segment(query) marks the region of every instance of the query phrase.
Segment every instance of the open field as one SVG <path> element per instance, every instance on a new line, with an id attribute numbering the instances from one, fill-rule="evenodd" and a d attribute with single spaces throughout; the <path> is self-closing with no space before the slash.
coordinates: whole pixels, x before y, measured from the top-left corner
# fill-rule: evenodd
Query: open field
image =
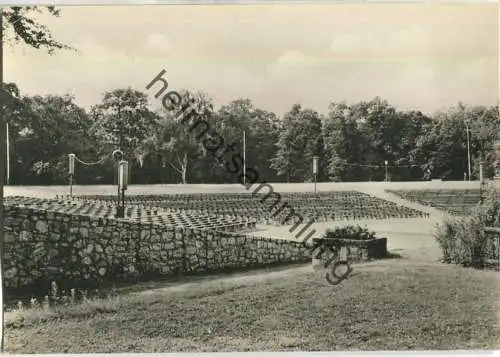
<path id="1" fill-rule="evenodd" d="M 497 321 L 498 274 L 432 263 L 418 263 L 401 260 L 390 260 L 355 266 L 356 274 L 337 287 L 329 286 L 322 276 L 315 275 L 307 268 L 290 269 L 274 278 L 261 276 L 258 280 L 234 280 L 224 283 L 216 281 L 200 283 L 187 289 L 163 290 L 146 294 L 132 294 L 112 300 L 88 303 L 75 307 L 61 307 L 49 312 L 35 311 L 8 315 L 6 338 L 8 351 L 12 353 L 54 353 L 59 352 L 82 353 L 112 352 L 235 351 L 351 350 L 492 349 L 499 348 L 500 335 Z"/>

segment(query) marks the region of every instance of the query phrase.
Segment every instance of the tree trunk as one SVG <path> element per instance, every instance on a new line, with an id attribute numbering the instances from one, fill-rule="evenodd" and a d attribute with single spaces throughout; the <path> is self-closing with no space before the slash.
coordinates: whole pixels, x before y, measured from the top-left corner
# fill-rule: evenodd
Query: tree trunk
<path id="1" fill-rule="evenodd" d="M 181 160 L 177 154 L 176 156 L 177 162 L 179 166 L 174 165 L 172 162 L 169 162 L 169 165 L 176 171 L 181 175 L 182 180 L 182 184 L 187 184 L 187 178 L 188 158 L 187 153 L 184 153 L 184 155 L 182 161 Z"/>
<path id="2" fill-rule="evenodd" d="M 188 160 L 187 153 L 184 153 L 184 155 L 182 167 L 182 180 L 183 184 L 187 184 L 187 176 Z"/>
<path id="3" fill-rule="evenodd" d="M 183 184 L 187 184 L 186 175 L 186 171 L 187 171 L 185 167 L 183 168 L 182 177 L 182 182 Z"/>

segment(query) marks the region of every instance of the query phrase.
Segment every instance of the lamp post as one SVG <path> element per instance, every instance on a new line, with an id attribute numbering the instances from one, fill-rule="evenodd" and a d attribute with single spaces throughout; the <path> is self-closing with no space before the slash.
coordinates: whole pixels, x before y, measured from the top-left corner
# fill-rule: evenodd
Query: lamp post
<path id="1" fill-rule="evenodd" d="M 244 129 L 243 134 L 243 183 L 246 187 L 246 133 Z"/>
<path id="2" fill-rule="evenodd" d="M 314 156 L 313 159 L 313 167 L 314 185 L 314 191 L 315 195 L 317 191 L 316 187 L 317 179 L 317 173 L 318 169 L 317 164 L 319 158 L 316 156 Z"/>
<path id="3" fill-rule="evenodd" d="M 9 124 L 7 121 L 6 126 L 6 185 L 9 185 L 10 179 L 10 145 L 9 128 Z"/>
<path id="4" fill-rule="evenodd" d="M 119 173 L 118 188 L 119 193 L 117 211 L 117 218 L 124 218 L 125 214 L 125 191 L 128 186 L 128 162 L 123 160 L 119 162 L 118 169 Z"/>
<path id="5" fill-rule="evenodd" d="M 385 160 L 385 182 L 386 182 L 390 181 L 388 179 L 388 160 Z"/>
<path id="6" fill-rule="evenodd" d="M 114 150 L 112 154 L 113 159 L 117 162 L 118 179 L 117 182 L 117 209 L 116 218 L 124 218 L 124 199 L 122 196 L 124 195 L 123 188 L 123 183 L 128 179 L 128 175 L 123 175 L 125 174 L 124 170 L 123 157 L 123 152 L 120 150 Z M 123 201 L 123 206 L 122 204 Z"/>
<path id="7" fill-rule="evenodd" d="M 68 172 L 69 178 L 70 194 L 71 199 L 72 197 L 72 189 L 74 172 L 75 154 L 71 153 L 69 155 L 68 153 L 69 163 Z"/>

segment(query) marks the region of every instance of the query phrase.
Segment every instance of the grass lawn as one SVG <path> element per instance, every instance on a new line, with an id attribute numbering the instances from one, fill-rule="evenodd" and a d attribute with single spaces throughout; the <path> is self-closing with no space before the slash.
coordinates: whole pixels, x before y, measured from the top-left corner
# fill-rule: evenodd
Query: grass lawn
<path id="1" fill-rule="evenodd" d="M 124 295 L 115 299 L 90 302 L 75 307 L 60 307 L 50 311 L 28 311 L 8 314 L 6 328 L 6 350 L 11 353 L 52 353 L 59 352 L 82 353 L 113 352 L 170 352 L 318 350 L 391 350 L 422 349 L 494 349 L 500 347 L 500 333 L 497 321 L 498 273 L 480 271 L 436 263 L 418 263 L 400 259 L 357 265 L 352 277 L 337 286 L 329 286 L 321 275 L 316 275 L 305 267 L 289 269 L 287 274 L 279 277 L 265 276 L 255 279 L 204 281 L 188 289 L 168 289 L 157 292 Z"/>

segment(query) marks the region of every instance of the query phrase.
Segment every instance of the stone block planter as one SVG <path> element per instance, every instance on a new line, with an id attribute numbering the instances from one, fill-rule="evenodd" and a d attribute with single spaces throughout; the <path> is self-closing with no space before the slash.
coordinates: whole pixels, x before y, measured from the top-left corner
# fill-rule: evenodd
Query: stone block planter
<path id="1" fill-rule="evenodd" d="M 316 248 L 312 251 L 312 256 L 313 270 L 322 269 L 325 262 L 330 258 L 332 254 L 330 248 L 337 249 L 339 253 L 339 260 L 346 260 L 350 262 L 356 262 L 369 261 L 375 259 L 381 259 L 387 257 L 388 253 L 387 248 L 387 237 L 364 240 L 341 239 L 323 238 L 313 238 L 313 244 Z"/>

